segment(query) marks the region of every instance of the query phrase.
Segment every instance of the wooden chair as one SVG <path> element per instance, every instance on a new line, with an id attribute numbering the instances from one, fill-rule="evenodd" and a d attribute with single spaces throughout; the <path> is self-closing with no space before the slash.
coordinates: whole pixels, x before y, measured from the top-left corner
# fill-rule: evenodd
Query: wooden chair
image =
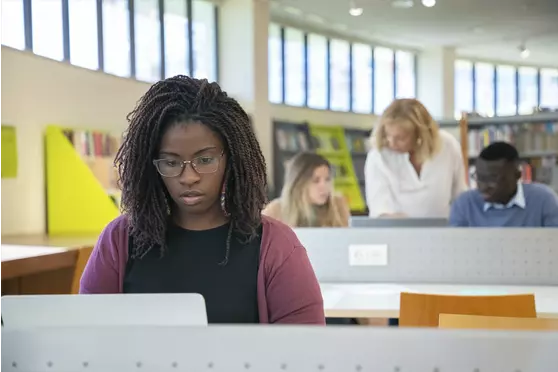
<path id="1" fill-rule="evenodd" d="M 78 250 L 78 252 L 74 272 L 72 283 L 72 287 L 71 292 L 73 294 L 78 294 L 80 286 L 80 280 L 86 265 L 92 252 L 93 247 L 83 247 Z"/>
<path id="2" fill-rule="evenodd" d="M 440 314 L 439 319 L 439 328 L 466 329 L 521 330 L 558 330 L 558 319 L 542 318 L 522 318 L 500 317 L 468 315 L 446 314 Z"/>
<path id="3" fill-rule="evenodd" d="M 400 311 L 399 326 L 404 327 L 438 327 L 439 318 L 440 314 L 453 314 L 529 318 L 536 318 L 535 298 L 533 294 L 494 296 L 467 296 L 437 295 L 403 292 L 400 298 Z"/>

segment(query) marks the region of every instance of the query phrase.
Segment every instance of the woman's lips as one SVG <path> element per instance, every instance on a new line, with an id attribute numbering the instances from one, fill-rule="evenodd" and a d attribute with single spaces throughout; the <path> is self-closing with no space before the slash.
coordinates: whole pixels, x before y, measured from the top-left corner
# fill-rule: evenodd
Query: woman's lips
<path id="1" fill-rule="evenodd" d="M 183 196 L 182 199 L 183 203 L 188 206 L 193 206 L 200 203 L 203 198 L 203 196 L 199 195 L 201 196 Z"/>

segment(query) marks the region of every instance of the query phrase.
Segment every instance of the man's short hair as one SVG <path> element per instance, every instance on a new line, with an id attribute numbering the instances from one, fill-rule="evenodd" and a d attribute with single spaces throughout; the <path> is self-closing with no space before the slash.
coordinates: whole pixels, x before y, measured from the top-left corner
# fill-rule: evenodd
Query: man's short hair
<path id="1" fill-rule="evenodd" d="M 506 160 L 508 162 L 519 162 L 519 154 L 516 148 L 512 144 L 505 142 L 494 142 L 482 150 L 478 157 L 486 161 Z"/>

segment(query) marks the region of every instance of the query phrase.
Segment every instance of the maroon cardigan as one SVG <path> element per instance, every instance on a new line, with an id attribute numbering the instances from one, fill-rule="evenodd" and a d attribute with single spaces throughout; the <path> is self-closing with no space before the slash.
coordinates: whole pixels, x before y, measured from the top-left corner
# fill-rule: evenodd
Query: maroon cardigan
<path id="1" fill-rule="evenodd" d="M 318 282 L 305 250 L 292 230 L 284 224 L 267 216 L 262 216 L 263 231 L 260 254 L 260 264 L 257 280 L 257 292 L 260 323 L 307 324 L 325 324 L 323 300 Z M 80 294 L 122 293 L 126 263 L 128 258 L 128 218 L 124 215 L 110 222 L 102 232 L 82 275 L 80 289 Z"/>

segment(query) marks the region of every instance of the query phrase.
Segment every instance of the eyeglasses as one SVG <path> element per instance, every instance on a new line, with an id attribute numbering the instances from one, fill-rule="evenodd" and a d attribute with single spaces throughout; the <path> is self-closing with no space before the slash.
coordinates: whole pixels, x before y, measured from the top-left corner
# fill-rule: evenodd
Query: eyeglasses
<path id="1" fill-rule="evenodd" d="M 471 175 L 472 179 L 477 182 L 486 184 L 490 186 L 497 186 L 503 178 L 502 175 L 492 176 L 487 176 L 483 175 L 480 178 L 476 172 Z"/>
<path id="2" fill-rule="evenodd" d="M 199 174 L 204 174 L 213 173 L 217 171 L 219 167 L 220 161 L 224 154 L 224 152 L 217 156 L 206 155 L 198 157 L 191 160 L 163 159 L 157 159 L 153 160 L 153 163 L 162 177 L 177 177 L 181 175 L 187 164 L 191 164 L 193 169 Z"/>

